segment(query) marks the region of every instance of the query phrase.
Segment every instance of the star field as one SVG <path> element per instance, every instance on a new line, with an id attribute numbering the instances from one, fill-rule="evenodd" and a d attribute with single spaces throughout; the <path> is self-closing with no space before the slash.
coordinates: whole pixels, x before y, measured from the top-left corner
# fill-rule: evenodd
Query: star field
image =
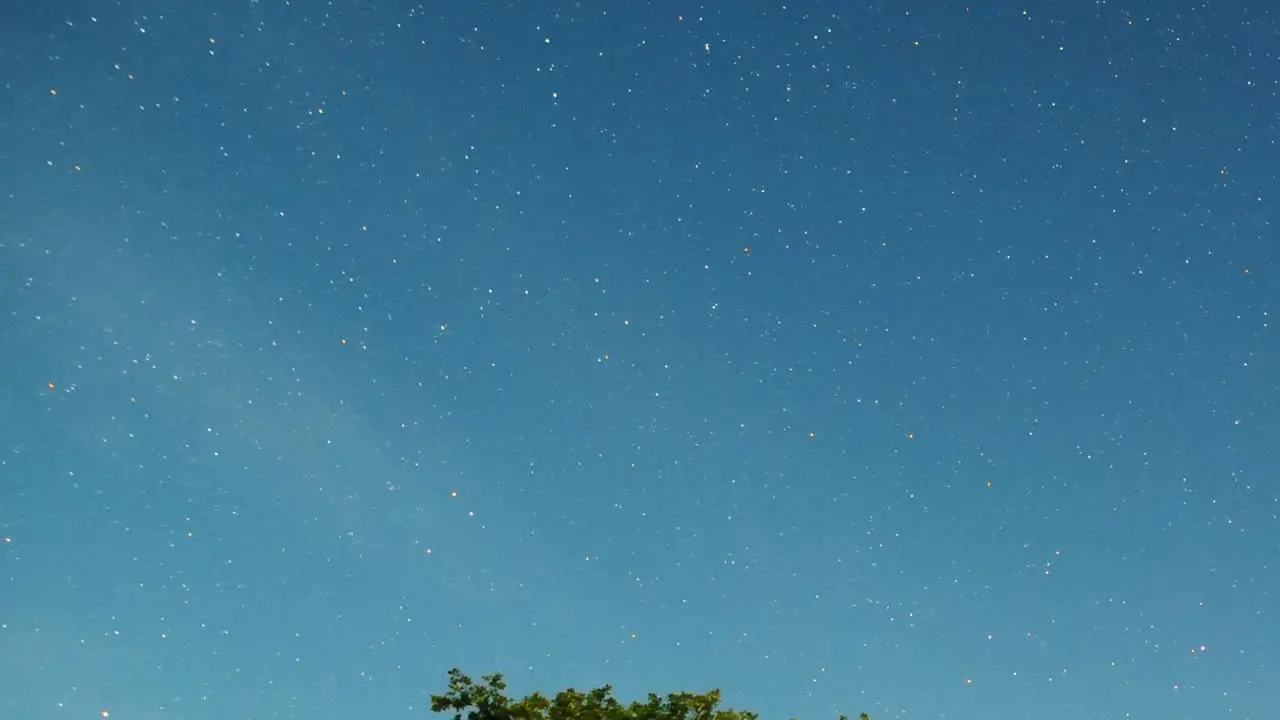
<path id="1" fill-rule="evenodd" d="M 0 24 L 0 520 L 0 719 L 424 718 L 450 667 L 505 674 L 515 694 L 612 683 L 619 697 L 720 687 L 726 703 L 773 719 L 896 718 L 1273 718 L 1280 709 L 1280 205 L 1280 19 L 1266 4 L 928 2 L 759 4 L 452 2 L 435 4 L 245 0 L 201 6 L 23 1 Z"/>

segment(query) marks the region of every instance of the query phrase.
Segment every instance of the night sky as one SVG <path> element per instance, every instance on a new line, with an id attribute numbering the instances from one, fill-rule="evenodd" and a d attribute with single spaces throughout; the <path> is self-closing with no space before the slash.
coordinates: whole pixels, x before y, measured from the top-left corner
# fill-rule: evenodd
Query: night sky
<path id="1" fill-rule="evenodd" d="M 877 719 L 1275 719 L 1280 711 L 1280 19 L 1268 2 L 767 2 L 763 3 L 276 0 L 89 2 L 18 0 L 0 10 L 0 712 L 4 720 L 424 719 L 448 669 L 505 673 L 515 694 L 612 683 L 619 697 L 720 687 L 728 706 L 814 720 L 867 711 Z"/>

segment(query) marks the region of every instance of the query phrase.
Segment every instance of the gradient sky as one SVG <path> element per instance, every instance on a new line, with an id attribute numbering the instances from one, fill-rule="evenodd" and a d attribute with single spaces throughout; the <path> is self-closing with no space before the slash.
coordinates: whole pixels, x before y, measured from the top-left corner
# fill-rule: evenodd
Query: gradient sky
<path id="1" fill-rule="evenodd" d="M 684 3 L 511 1 L 114 3 L 20 0 L 0 13 L 0 718 L 44 720 L 423 719 L 449 668 L 506 673 L 514 693 L 613 683 L 619 696 L 720 687 L 729 706 L 813 720 L 866 711 L 878 719 L 1255 719 L 1280 717 L 1280 146 L 1280 18 L 1267 3 L 908 2 Z"/>

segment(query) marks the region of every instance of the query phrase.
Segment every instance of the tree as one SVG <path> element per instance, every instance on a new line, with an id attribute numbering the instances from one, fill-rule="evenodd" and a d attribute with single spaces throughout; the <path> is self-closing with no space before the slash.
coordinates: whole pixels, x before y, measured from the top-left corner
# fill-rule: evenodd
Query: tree
<path id="1" fill-rule="evenodd" d="M 453 712 L 453 720 L 760 720 L 757 713 L 718 707 L 721 698 L 719 690 L 697 693 L 682 692 L 666 694 L 665 698 L 650 692 L 645 702 L 636 701 L 625 705 L 613 697 L 611 686 L 606 685 L 584 693 L 571 688 L 558 692 L 552 699 L 536 692 L 518 701 L 506 696 L 506 684 L 501 674 L 496 673 L 482 676 L 482 683 L 477 683 L 455 667 L 448 672 L 448 690 L 444 695 L 431 695 L 432 712 Z M 870 720 L 869 714 L 861 713 L 858 720 Z M 843 714 L 838 720 L 849 720 Z"/>

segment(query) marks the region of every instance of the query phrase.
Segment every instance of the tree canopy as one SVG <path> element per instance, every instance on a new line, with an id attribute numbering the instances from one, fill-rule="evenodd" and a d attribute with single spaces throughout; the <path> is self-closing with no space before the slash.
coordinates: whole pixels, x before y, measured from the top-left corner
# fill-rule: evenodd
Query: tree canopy
<path id="1" fill-rule="evenodd" d="M 431 695 L 432 712 L 453 712 L 453 720 L 759 720 L 759 715 L 753 712 L 719 707 L 721 696 L 719 690 L 698 693 L 682 692 L 668 693 L 665 697 L 649 692 L 647 700 L 623 704 L 612 696 L 612 687 L 608 685 L 584 692 L 571 688 L 557 692 L 551 699 L 537 691 L 517 701 L 506 695 L 506 684 L 501 673 L 484 675 L 478 684 L 455 667 L 448 672 L 448 690 L 443 695 Z M 859 720 L 871 720 L 867 713 L 861 713 Z M 838 720 L 849 720 L 842 714 Z"/>

